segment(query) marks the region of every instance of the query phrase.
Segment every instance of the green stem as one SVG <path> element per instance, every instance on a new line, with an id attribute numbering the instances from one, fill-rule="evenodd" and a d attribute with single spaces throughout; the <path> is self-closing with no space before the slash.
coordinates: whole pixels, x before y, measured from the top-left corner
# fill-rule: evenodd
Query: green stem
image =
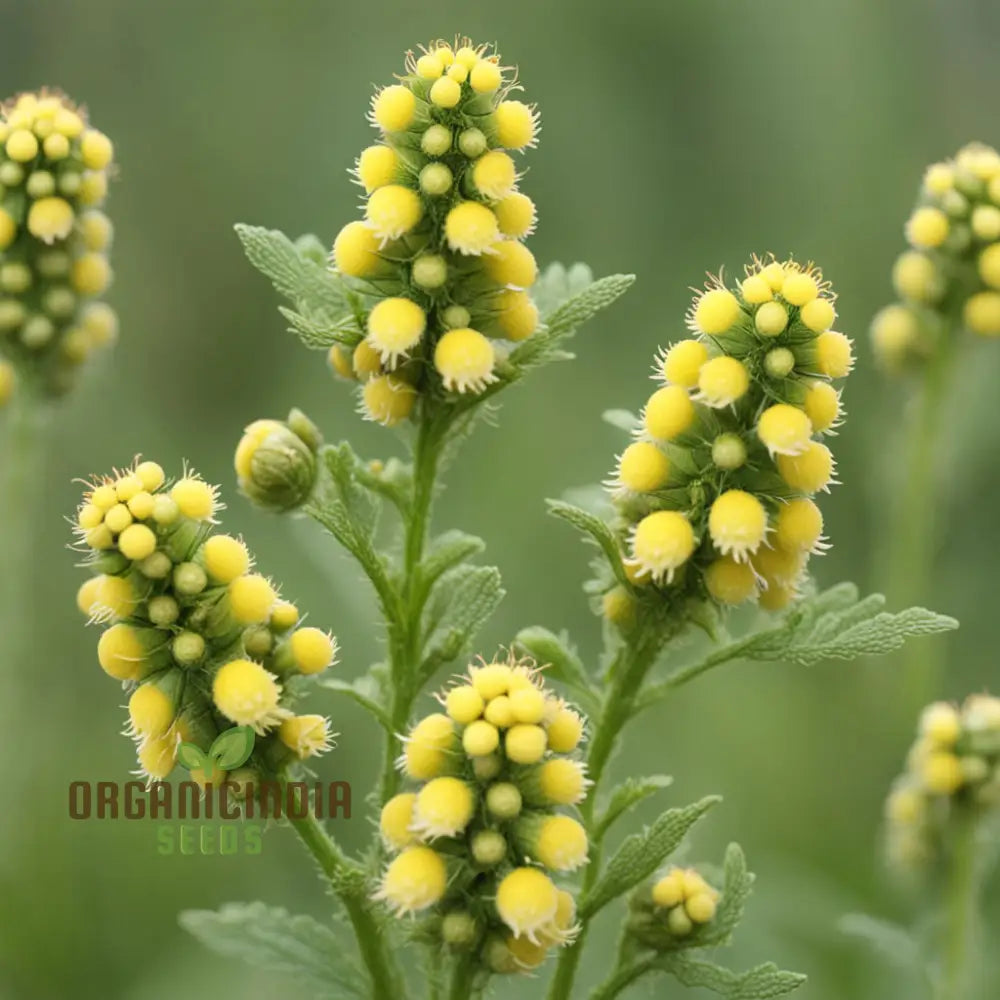
<path id="1" fill-rule="evenodd" d="M 473 993 L 473 983 L 477 967 L 475 960 L 472 956 L 463 956 L 456 961 L 448 994 L 448 1000 L 469 1000 Z"/>
<path id="2" fill-rule="evenodd" d="M 426 414 L 419 427 L 413 455 L 413 491 L 405 526 L 403 573 L 401 585 L 401 615 L 399 620 L 389 624 L 390 668 L 392 683 L 392 701 L 390 712 L 393 730 L 386 733 L 379 796 L 379 802 L 384 802 L 395 793 L 399 783 L 399 775 L 395 765 L 396 735 L 404 729 L 420 688 L 419 672 L 422 649 L 421 623 L 426 594 L 421 584 L 420 566 L 425 548 L 441 450 L 440 426 L 433 414 Z"/>
<path id="3" fill-rule="evenodd" d="M 892 549 L 888 592 L 893 602 L 902 607 L 928 601 L 937 541 L 937 525 L 935 515 L 939 499 L 936 488 L 936 473 L 939 466 L 942 416 L 950 387 L 955 357 L 956 331 L 948 321 L 943 321 L 937 354 L 927 366 L 917 402 L 918 412 L 905 453 L 906 471 L 896 530 L 892 533 Z M 908 681 L 914 705 L 922 705 L 936 696 L 942 662 L 939 644 L 913 643 L 907 645 L 905 656 Z"/>
<path id="4" fill-rule="evenodd" d="M 967 807 L 958 814 L 945 894 L 942 951 L 942 970 L 937 1000 L 968 1000 L 970 983 L 969 959 L 976 951 L 973 939 L 976 933 L 977 861 L 976 852 L 978 831 L 977 814 Z"/>
<path id="5" fill-rule="evenodd" d="M 593 833 L 589 861 L 585 871 L 580 898 L 584 900 L 600 874 L 603 837 L 595 832 L 594 818 L 596 798 L 604 771 L 617 745 L 618 737 L 634 710 L 634 705 L 646 676 L 664 645 L 674 633 L 666 633 L 661 629 L 644 627 L 641 623 L 633 634 L 632 641 L 622 645 L 610 667 L 610 683 L 604 697 L 600 714 L 589 749 L 587 767 L 592 784 L 587 797 L 580 808 L 587 829 Z M 569 1000 L 588 930 L 588 923 L 585 919 L 574 942 L 562 949 L 554 977 L 548 993 L 549 1000 Z"/>
<path id="6" fill-rule="evenodd" d="M 652 970 L 653 959 L 647 959 L 624 968 L 620 967 L 616 968 L 609 978 L 590 993 L 590 1000 L 612 1000 L 646 973 Z"/>
<path id="7" fill-rule="evenodd" d="M 290 823 L 325 875 L 343 905 L 354 930 L 363 962 L 370 976 L 373 1000 L 404 996 L 401 979 L 384 945 L 384 937 L 367 901 L 350 886 L 350 875 L 361 872 L 346 857 L 311 810 L 305 818 L 289 818 Z"/>

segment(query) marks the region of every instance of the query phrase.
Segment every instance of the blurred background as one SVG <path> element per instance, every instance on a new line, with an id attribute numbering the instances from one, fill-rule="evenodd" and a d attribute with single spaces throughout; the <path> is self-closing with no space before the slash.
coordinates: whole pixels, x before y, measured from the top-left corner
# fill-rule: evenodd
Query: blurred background
<path id="1" fill-rule="evenodd" d="M 126 464 L 138 451 L 175 471 L 185 459 L 225 491 L 227 530 L 245 533 L 261 564 L 313 618 L 339 633 L 347 678 L 381 655 L 375 610 L 355 571 L 310 524 L 267 518 L 236 495 L 231 454 L 244 424 L 300 405 L 332 440 L 348 436 L 366 458 L 403 454 L 401 440 L 355 416 L 352 394 L 285 330 L 270 285 L 246 263 L 231 227 L 241 220 L 331 239 L 360 200 L 346 170 L 373 134 L 364 119 L 373 85 L 389 82 L 409 47 L 457 31 L 497 43 L 542 111 L 543 133 L 522 188 L 539 204 L 540 226 L 530 245 L 541 262 L 586 260 L 597 273 L 636 271 L 637 286 L 576 341 L 577 361 L 548 369 L 505 397 L 499 428 L 482 427 L 464 452 L 435 511 L 436 524 L 483 534 L 509 593 L 481 642 L 486 653 L 529 623 L 569 629 L 589 662 L 600 652 L 600 631 L 580 589 L 589 554 L 572 531 L 546 516 L 542 499 L 604 477 L 622 443 L 600 411 L 642 404 L 653 350 L 681 334 L 690 291 L 709 270 L 739 271 L 752 251 L 816 259 L 839 292 L 840 328 L 857 338 L 860 362 L 844 393 L 849 419 L 835 445 L 843 484 L 823 503 L 834 550 L 812 564 L 823 586 L 848 578 L 877 589 L 907 394 L 874 371 L 866 338 L 870 316 L 890 298 L 889 272 L 924 166 L 972 139 L 1000 142 L 994 99 L 1000 88 L 1000 7 L 986 0 L 847 0 L 826 4 L 781 0 L 533 4 L 292 2 L 4 2 L 0 41 L 0 93 L 54 84 L 89 106 L 93 122 L 114 139 L 121 173 L 107 204 L 116 226 L 114 302 L 122 317 L 122 340 L 60 407 L 46 460 L 44 497 L 32 528 L 36 570 L 29 580 L 34 641 L 29 663 L 4 664 L 3 698 L 12 718 L 0 760 L 0 996 L 5 1000 L 205 998 L 215 989 L 250 1000 L 274 996 L 279 982 L 204 952 L 176 926 L 177 911 L 255 897 L 321 916 L 329 903 L 290 832 L 268 832 L 261 857 L 159 857 L 153 823 L 75 823 L 66 816 L 69 780 L 124 780 L 134 764 L 118 688 L 96 666 L 96 630 L 85 631 L 72 602 L 81 578 L 66 547 L 80 477 Z M 699 829 L 692 857 L 719 860 L 726 841 L 739 839 L 761 878 L 729 964 L 771 959 L 810 975 L 803 998 L 911 998 L 914 984 L 884 973 L 834 926 L 840 913 L 862 910 L 905 921 L 910 903 L 883 876 L 878 844 L 881 804 L 916 722 L 902 694 L 898 659 L 857 665 L 730 664 L 642 719 L 615 764 L 618 773 L 672 772 L 677 783 L 639 817 L 714 791 L 726 800 Z M 1000 349 L 980 343 L 967 348 L 940 458 L 942 540 L 926 604 L 961 618 L 963 628 L 945 639 L 949 697 L 997 683 L 994 631 L 1000 429 L 995 407 Z M 371 835 L 361 802 L 374 777 L 374 724 L 329 693 L 325 705 L 342 737 L 320 772 L 355 785 L 356 817 L 333 828 L 351 849 Z M 608 961 L 612 923 L 588 942 L 583 981 L 593 984 Z"/>

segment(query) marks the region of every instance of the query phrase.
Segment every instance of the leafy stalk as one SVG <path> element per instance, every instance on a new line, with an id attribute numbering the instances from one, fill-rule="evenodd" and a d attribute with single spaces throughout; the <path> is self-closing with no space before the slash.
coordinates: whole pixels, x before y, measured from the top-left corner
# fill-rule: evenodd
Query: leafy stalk
<path id="1" fill-rule="evenodd" d="M 978 817 L 973 809 L 962 809 L 956 817 L 956 826 L 945 893 L 941 972 L 937 1000 L 963 1000 L 970 995 L 970 958 L 975 952 L 977 889 L 977 855 Z"/>

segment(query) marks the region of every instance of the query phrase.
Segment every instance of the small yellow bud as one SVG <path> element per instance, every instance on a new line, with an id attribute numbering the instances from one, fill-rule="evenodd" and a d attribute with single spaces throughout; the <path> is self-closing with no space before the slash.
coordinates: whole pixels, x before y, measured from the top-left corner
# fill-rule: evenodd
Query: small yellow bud
<path id="1" fill-rule="evenodd" d="M 459 778 L 447 776 L 434 778 L 425 784 L 417 794 L 414 806 L 412 827 L 420 836 L 429 838 L 457 836 L 465 830 L 473 816 L 475 800 L 469 785 Z"/>
<path id="2" fill-rule="evenodd" d="M 959 712 L 953 705 L 945 702 L 936 702 L 924 709 L 920 719 L 920 734 L 937 747 L 944 748 L 953 746 L 960 736 L 962 727 Z"/>
<path id="3" fill-rule="evenodd" d="M 434 364 L 446 389 L 462 393 L 469 391 L 480 394 L 496 378 L 493 374 L 495 355 L 492 343 L 476 330 L 467 327 L 450 330 L 442 336 L 435 347 Z"/>
<path id="4" fill-rule="evenodd" d="M 415 66 L 417 76 L 426 80 L 435 80 L 439 78 L 444 71 L 444 67 L 441 61 L 436 54 L 428 53 L 417 59 Z"/>
<path id="5" fill-rule="evenodd" d="M 98 643 L 98 659 L 101 667 L 110 676 L 119 680 L 138 680 L 143 674 L 146 651 L 137 631 L 128 625 L 122 623 L 113 625 L 102 633 Z M 106 593 L 102 593 L 105 589 L 107 580 L 116 578 L 99 578 L 104 586 L 99 589 L 90 608 L 106 604 Z"/>
<path id="6" fill-rule="evenodd" d="M 755 552 L 764 540 L 767 528 L 767 514 L 759 500 L 751 494 L 741 490 L 730 489 L 718 496 L 711 506 L 708 523 L 710 536 L 717 549 L 724 555 L 731 555 L 736 559 L 742 559 L 749 553 Z"/>
<path id="7" fill-rule="evenodd" d="M 925 758 L 920 769 L 920 776 L 923 784 L 927 791 L 934 795 L 951 795 L 959 789 L 964 781 L 964 777 L 960 760 L 954 753 L 940 751 L 931 751 Z"/>
<path id="8" fill-rule="evenodd" d="M 717 409 L 728 406 L 743 396 L 749 388 L 749 374 L 745 366 L 734 358 L 723 355 L 710 360 L 703 365 L 699 373 L 699 392 L 701 400 L 707 405 Z"/>
<path id="9" fill-rule="evenodd" d="M 407 87 L 400 85 L 391 85 L 381 90 L 373 100 L 372 114 L 376 124 L 386 132 L 397 132 L 407 129 L 414 120 L 416 109 L 416 97 Z"/>
<path id="10" fill-rule="evenodd" d="M 554 918 L 558 903 L 556 887 L 548 877 L 537 868 L 522 867 L 513 870 L 498 884 L 496 896 L 496 908 L 501 919 L 516 935 L 523 936 L 532 941 L 537 940 L 537 933 Z"/>
<path id="11" fill-rule="evenodd" d="M 397 238 L 411 231 L 421 220 L 423 213 L 423 204 L 415 191 L 397 184 L 391 184 L 377 189 L 369 196 L 366 207 L 366 216 L 376 236 L 383 240 Z"/>
<path id="12" fill-rule="evenodd" d="M 5 150 L 9 158 L 17 162 L 26 162 L 35 158 L 39 150 L 39 142 L 33 133 L 23 128 L 13 130 L 6 140 Z"/>
<path id="13" fill-rule="evenodd" d="M 368 147 L 360 154 L 357 167 L 357 176 L 365 190 L 369 194 L 376 189 L 394 182 L 399 166 L 399 158 L 395 151 L 390 146 L 379 144 Z"/>
<path id="14" fill-rule="evenodd" d="M 813 501 L 807 498 L 797 498 L 780 505 L 775 521 L 775 540 L 778 545 L 791 551 L 810 552 L 815 550 L 822 537 L 823 519 L 820 509 Z"/>
<path id="15" fill-rule="evenodd" d="M 694 551 L 695 541 L 691 524 L 683 514 L 675 511 L 656 511 L 643 518 L 635 528 L 632 539 L 632 561 L 639 566 L 641 576 L 649 576 L 658 583 L 664 578 L 671 583 L 675 571 L 684 564 Z"/>
<path id="16" fill-rule="evenodd" d="M 336 641 L 327 633 L 315 627 L 302 627 L 292 633 L 289 640 L 290 651 L 297 670 L 301 673 L 308 675 L 320 673 L 329 667 L 334 661 L 337 650 Z"/>
<path id="17" fill-rule="evenodd" d="M 350 277 L 363 278 L 371 276 L 379 270 L 381 265 L 379 241 L 372 229 L 363 222 L 357 221 L 346 224 L 340 231 L 333 244 L 333 258 L 335 265 L 340 272 Z"/>
<path id="18" fill-rule="evenodd" d="M 835 426 L 841 414 L 839 393 L 830 383 L 818 380 L 814 380 L 810 385 L 802 405 L 812 425 L 813 430 L 819 433 L 823 433 Z"/>
<path id="19" fill-rule="evenodd" d="M 503 235 L 516 239 L 522 239 L 533 231 L 536 220 L 536 212 L 534 203 L 529 197 L 519 192 L 511 192 L 501 199 L 493 208 L 499 226 L 499 230 Z"/>
<path id="20" fill-rule="evenodd" d="M 441 899 L 447 886 L 447 871 L 443 857 L 430 848 L 423 846 L 409 846 L 390 863 L 383 876 L 377 897 L 383 900 L 398 914 L 417 912 L 435 904 Z"/>
<path id="21" fill-rule="evenodd" d="M 492 663 L 472 670 L 472 684 L 485 701 L 489 701 L 507 693 L 510 689 L 511 670 L 508 665 L 501 663 Z"/>
<path id="22" fill-rule="evenodd" d="M 445 700 L 445 708 L 449 717 L 461 725 L 466 725 L 480 718 L 483 712 L 485 705 L 483 698 L 473 685 L 465 684 L 450 689 Z"/>
<path id="23" fill-rule="evenodd" d="M 871 335 L 875 351 L 880 361 L 890 369 L 898 367 L 918 344 L 920 332 L 919 325 L 912 311 L 904 305 L 893 304 L 883 308 L 874 317 L 871 328 Z"/>
<path id="24" fill-rule="evenodd" d="M 245 545 L 239 540 L 227 535 L 213 535 L 205 542 L 202 550 L 205 570 L 215 583 L 228 584 L 250 570 L 250 555 Z"/>
<path id="25" fill-rule="evenodd" d="M 296 754 L 301 760 L 321 754 L 330 748 L 332 739 L 329 720 L 322 715 L 310 715 L 294 716 L 281 722 L 278 732 L 278 736 L 282 743 Z"/>
<path id="26" fill-rule="evenodd" d="M 666 455 L 653 443 L 640 441 L 629 445 L 621 455 L 618 465 L 618 480 L 623 488 L 634 492 L 645 493 L 654 491 L 664 486 L 669 478 L 670 464 Z"/>
<path id="27" fill-rule="evenodd" d="M 827 488 L 832 479 L 834 468 L 832 453 L 825 445 L 812 441 L 803 452 L 795 456 L 778 454 L 776 461 L 780 475 L 789 486 L 810 495 Z"/>
<path id="28" fill-rule="evenodd" d="M 557 753 L 570 753 L 577 747 L 583 735 L 583 721 L 579 715 L 571 709 L 562 706 L 556 712 L 549 724 L 547 732 L 549 749 Z"/>
<path id="29" fill-rule="evenodd" d="M 163 780 L 167 778 L 175 766 L 177 754 L 177 736 L 169 733 L 161 736 L 149 738 L 143 741 L 138 750 L 138 760 L 142 773 L 155 780 Z"/>
<path id="30" fill-rule="evenodd" d="M 657 390 L 649 399 L 643 412 L 643 424 L 646 431 L 656 440 L 671 441 L 678 437 L 691 427 L 695 418 L 695 409 L 687 390 L 680 386 L 672 385 Z"/>
<path id="31" fill-rule="evenodd" d="M 831 327 L 836 317 L 836 313 L 832 303 L 826 298 L 814 298 L 801 308 L 799 317 L 802 323 L 816 333 L 823 333 Z"/>
<path id="32" fill-rule="evenodd" d="M 725 556 L 712 562 L 705 570 L 704 578 L 706 587 L 710 595 L 721 603 L 729 605 L 738 605 L 752 598 L 757 592 L 757 581 L 752 567 L 746 562 L 738 562 L 730 556 Z"/>
<path id="33" fill-rule="evenodd" d="M 709 335 L 720 335 L 729 331 L 739 318 L 742 312 L 739 301 L 731 292 L 722 288 L 716 288 L 705 292 L 698 299 L 693 312 L 693 321 L 698 330 Z"/>
<path id="34" fill-rule="evenodd" d="M 978 259 L 978 271 L 984 283 L 995 289 L 1000 289 L 1000 243 L 993 243 L 981 252 Z"/>
<path id="35" fill-rule="evenodd" d="M 497 750 L 500 741 L 499 734 L 496 726 L 488 721 L 477 719 L 469 724 L 464 730 L 462 739 L 463 749 L 467 755 L 474 758 L 488 756 Z"/>
<path id="36" fill-rule="evenodd" d="M 28 212 L 27 225 L 30 233 L 47 244 L 51 244 L 57 240 L 65 240 L 72 230 L 74 219 L 73 207 L 64 199 L 59 197 L 43 197 L 33 202 Z"/>
<path id="37" fill-rule="evenodd" d="M 191 477 L 185 477 L 178 481 L 170 491 L 170 497 L 177 505 L 182 515 L 195 520 L 210 520 L 216 510 L 216 492 L 214 488 L 202 480 Z"/>
<path id="38" fill-rule="evenodd" d="M 164 735 L 173 723 L 176 707 L 173 698 L 156 683 L 149 681 L 139 686 L 129 698 L 128 709 L 132 728 L 136 734 L 145 737 L 158 737 Z"/>
<path id="39" fill-rule="evenodd" d="M 587 784 L 583 763 L 563 758 L 554 758 L 543 763 L 538 770 L 539 787 L 547 802 L 558 805 L 573 805 L 581 801 L 586 793 Z"/>
<path id="40" fill-rule="evenodd" d="M 912 245 L 920 249 L 929 249 L 938 247 L 945 241 L 949 232 L 949 222 L 947 216 L 939 209 L 926 206 L 916 210 L 907 222 L 906 229 L 907 238 Z"/>
<path id="41" fill-rule="evenodd" d="M 462 95 L 461 84 L 449 76 L 445 76 L 436 80 L 430 88 L 429 97 L 432 103 L 443 109 L 452 109 L 460 103 Z"/>
<path id="42" fill-rule="evenodd" d="M 1000 208 L 989 205 L 980 205 L 973 210 L 971 218 L 971 227 L 974 234 L 978 239 L 985 241 L 993 241 L 1000 238 Z"/>
<path id="43" fill-rule="evenodd" d="M 496 200 L 502 199 L 511 192 L 516 182 L 516 169 L 513 161 L 507 153 L 499 150 L 494 150 L 486 153 L 475 161 L 472 170 L 472 178 L 476 188 L 484 197 Z"/>
<path id="44" fill-rule="evenodd" d="M 529 106 L 517 100 L 505 100 L 496 107 L 494 118 L 498 143 L 504 148 L 520 150 L 529 146 L 534 142 L 537 131 L 537 116 Z"/>
<path id="45" fill-rule="evenodd" d="M 281 688 L 273 676 L 258 664 L 248 660 L 237 659 L 226 664 L 216 673 L 212 686 L 212 698 L 217 709 L 227 718 L 238 725 L 252 725 L 259 733 L 282 721 L 289 713 L 279 707 Z"/>
<path id="46" fill-rule="evenodd" d="M 496 216 L 488 207 L 477 202 L 467 201 L 455 205 L 449 212 L 445 221 L 445 234 L 450 249 L 465 255 L 479 255 L 495 245 L 500 239 L 499 225 Z"/>
<path id="47" fill-rule="evenodd" d="M 710 922 L 716 914 L 717 905 L 714 895 L 710 892 L 700 892 L 692 895 L 685 901 L 684 908 L 690 920 L 697 924 L 704 924 Z"/>
<path id="48" fill-rule="evenodd" d="M 924 187 L 931 194 L 938 196 L 943 195 L 952 189 L 954 184 L 954 169 L 947 163 L 936 163 L 927 168 L 924 178 Z"/>
<path id="49" fill-rule="evenodd" d="M 816 340 L 817 367 L 821 373 L 832 378 L 839 378 L 844 377 L 853 369 L 854 360 L 851 340 L 841 333 L 833 331 L 828 331 L 819 335 Z"/>
<path id="50" fill-rule="evenodd" d="M 543 821 L 537 835 L 534 846 L 534 853 L 538 861 L 551 870 L 558 871 L 573 871 L 587 862 L 588 841 L 586 832 L 583 827 L 577 820 L 565 815 L 552 815 Z"/>
<path id="51" fill-rule="evenodd" d="M 111 162 L 113 155 L 113 145 L 106 135 L 96 130 L 88 129 L 81 138 L 81 157 L 86 167 L 92 170 L 103 170 Z"/>
<path id="52" fill-rule="evenodd" d="M 403 756 L 404 771 L 412 779 L 425 781 L 438 776 L 446 768 L 448 754 L 452 748 L 454 741 L 454 727 L 451 719 L 442 714 L 432 714 L 419 722 L 410 733 L 405 745 Z"/>
<path id="53" fill-rule="evenodd" d="M 380 814 L 380 832 L 383 840 L 388 848 L 398 851 L 418 842 L 418 837 L 411 829 L 416 794 L 412 793 L 401 793 L 388 800 L 383 807 Z"/>
<path id="54" fill-rule="evenodd" d="M 1000 292 L 990 291 L 974 293 L 967 299 L 963 309 L 963 317 L 965 325 L 973 332 L 985 336 L 1000 336 Z"/>
<path id="55" fill-rule="evenodd" d="M 527 339 L 538 328 L 539 312 L 529 295 L 524 291 L 513 289 L 503 289 L 496 298 L 496 306 L 499 311 L 496 321 L 505 338 L 517 342 Z"/>
<path id="56" fill-rule="evenodd" d="M 484 268 L 487 274 L 499 284 L 523 289 L 531 287 L 537 278 L 537 264 L 533 255 L 522 243 L 512 240 L 502 240 L 493 245 L 488 254 L 484 256 Z"/>
<path id="57" fill-rule="evenodd" d="M 407 418 L 414 408 L 417 393 L 411 384 L 393 375 L 380 375 L 370 378 L 364 385 L 362 399 L 366 417 L 385 426 L 394 426 Z M 354 361 L 357 365 L 357 354 Z"/>
<path id="58" fill-rule="evenodd" d="M 819 290 L 815 278 L 807 272 L 794 272 L 787 275 L 782 286 L 781 293 L 784 299 L 792 305 L 801 307 L 812 301 L 817 297 Z"/>
<path id="59" fill-rule="evenodd" d="M 781 334 L 787 327 L 789 317 L 787 310 L 782 304 L 774 301 L 767 301 L 759 307 L 754 318 L 754 322 L 757 332 L 764 336 L 772 337 Z"/>
<path id="60" fill-rule="evenodd" d="M 685 897 L 683 871 L 678 868 L 673 868 L 653 885 L 652 892 L 652 898 L 655 905 L 661 908 L 672 908 L 683 902 Z"/>
<path id="61" fill-rule="evenodd" d="M 687 389 L 691 389 L 697 386 L 699 372 L 702 366 L 708 359 L 708 351 L 704 344 L 696 340 L 683 340 L 672 345 L 663 356 L 662 369 L 664 379 L 669 383 Z"/>
<path id="62" fill-rule="evenodd" d="M 471 68 L 469 79 L 472 89 L 478 93 L 491 93 L 497 90 L 502 83 L 502 72 L 495 62 L 488 60 L 480 59 Z"/>
<path id="63" fill-rule="evenodd" d="M 118 546 L 123 555 L 132 560 L 142 560 L 152 554 L 156 549 L 157 542 L 155 533 L 146 525 L 135 523 L 125 528 L 118 539 Z"/>
<path id="64" fill-rule="evenodd" d="M 773 299 L 773 293 L 770 285 L 761 274 L 753 274 L 744 279 L 741 285 L 741 293 L 745 301 L 752 305 L 763 303 Z"/>
<path id="65" fill-rule="evenodd" d="M 541 760 L 545 753 L 547 746 L 546 732 L 541 726 L 529 724 L 516 724 L 507 730 L 505 738 L 505 749 L 508 759 L 519 764 L 534 764 Z"/>
<path id="66" fill-rule="evenodd" d="M 398 362 L 399 358 L 419 343 L 426 328 L 426 315 L 420 306 L 406 298 L 393 297 L 380 300 L 370 312 L 367 325 L 369 344 L 379 352 L 382 363 L 393 366 Z"/>
<path id="67" fill-rule="evenodd" d="M 258 574 L 248 574 L 232 580 L 228 586 L 228 599 L 231 612 L 236 621 L 244 625 L 267 623 L 277 598 L 275 591 L 267 579 Z"/>
<path id="68" fill-rule="evenodd" d="M 540 690 L 533 686 L 524 686 L 510 692 L 509 699 L 510 708 L 517 723 L 536 724 L 541 722 L 545 714 L 545 696 Z"/>
<path id="69" fill-rule="evenodd" d="M 803 410 L 786 403 L 778 403 L 767 408 L 759 417 L 757 427 L 758 436 L 771 455 L 778 454 L 792 455 L 801 453 L 808 446 L 813 430 L 811 420 Z"/>

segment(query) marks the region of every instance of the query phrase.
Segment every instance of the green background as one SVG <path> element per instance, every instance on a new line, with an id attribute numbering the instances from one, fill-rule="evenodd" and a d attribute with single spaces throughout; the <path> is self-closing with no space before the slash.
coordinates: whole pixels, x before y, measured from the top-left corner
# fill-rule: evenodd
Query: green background
<path id="1" fill-rule="evenodd" d="M 3 3 L 0 91 L 58 85 L 89 106 L 94 123 L 114 138 L 121 173 L 108 201 L 117 229 L 112 300 L 122 315 L 122 341 L 61 407 L 47 451 L 44 490 L 34 510 L 32 575 L 24 579 L 34 639 L 27 662 L 3 663 L 3 699 L 10 710 L 0 758 L 0 995 L 6 1000 L 275 996 L 279 982 L 204 952 L 176 927 L 177 910 L 254 897 L 321 915 L 328 902 L 289 832 L 269 831 L 261 857 L 159 857 L 152 823 L 70 822 L 65 802 L 69 780 L 124 780 L 133 763 L 119 690 L 96 666 L 96 630 L 85 631 L 72 603 L 77 584 L 65 518 L 79 498 L 72 479 L 126 464 L 138 451 L 176 472 L 184 459 L 225 490 L 227 529 L 245 534 L 265 570 L 343 643 L 342 676 L 354 676 L 381 653 L 375 609 L 356 572 L 310 524 L 266 517 L 236 495 L 230 456 L 244 423 L 302 406 L 333 440 L 347 436 L 367 458 L 402 454 L 400 439 L 357 418 L 351 393 L 284 330 L 270 285 L 245 262 L 231 227 L 240 219 L 326 240 L 358 212 L 359 195 L 345 171 L 373 134 L 364 118 L 372 88 L 401 70 L 403 50 L 455 31 L 497 42 L 542 113 L 543 131 L 522 186 L 538 203 L 541 225 L 530 245 L 541 262 L 587 260 L 597 273 L 636 271 L 637 286 L 577 340 L 577 361 L 546 370 L 506 396 L 498 428 L 482 427 L 450 473 L 435 522 L 484 535 L 509 592 L 480 645 L 488 653 L 527 623 L 569 629 L 591 663 L 599 651 L 599 628 L 580 589 L 589 555 L 569 528 L 545 516 L 543 498 L 604 477 L 622 438 L 599 419 L 604 408 L 642 404 L 654 349 L 681 335 L 690 292 L 707 270 L 737 273 L 755 250 L 816 259 L 839 292 L 840 327 L 857 338 L 860 360 L 844 395 L 850 418 L 834 443 L 843 484 L 823 504 L 834 549 L 813 567 L 822 585 L 848 578 L 878 588 L 907 398 L 875 372 L 865 333 L 871 316 L 890 296 L 888 273 L 924 165 L 974 138 L 997 142 L 1000 9 L 985 0 L 770 2 L 465 3 L 163 2 Z M 834 926 L 840 913 L 861 909 L 904 920 L 917 901 L 898 892 L 883 873 L 878 847 L 881 804 L 915 724 L 897 659 L 857 665 L 729 665 L 644 718 L 628 736 L 618 773 L 672 772 L 671 805 L 719 791 L 726 801 L 700 828 L 693 857 L 718 860 L 729 838 L 742 842 L 761 880 L 730 963 L 770 959 L 810 974 L 803 998 L 912 998 L 912 982 L 883 979 L 877 964 Z M 949 696 L 996 684 L 994 625 L 1000 425 L 995 416 L 998 346 L 967 345 L 937 459 L 942 536 L 927 604 L 963 619 L 947 646 Z M 375 774 L 375 726 L 330 694 L 322 702 L 342 736 L 319 773 L 354 782 L 357 813 L 334 831 L 352 849 L 372 835 L 362 802 Z M 588 942 L 585 981 L 597 981 L 612 927 Z"/>

